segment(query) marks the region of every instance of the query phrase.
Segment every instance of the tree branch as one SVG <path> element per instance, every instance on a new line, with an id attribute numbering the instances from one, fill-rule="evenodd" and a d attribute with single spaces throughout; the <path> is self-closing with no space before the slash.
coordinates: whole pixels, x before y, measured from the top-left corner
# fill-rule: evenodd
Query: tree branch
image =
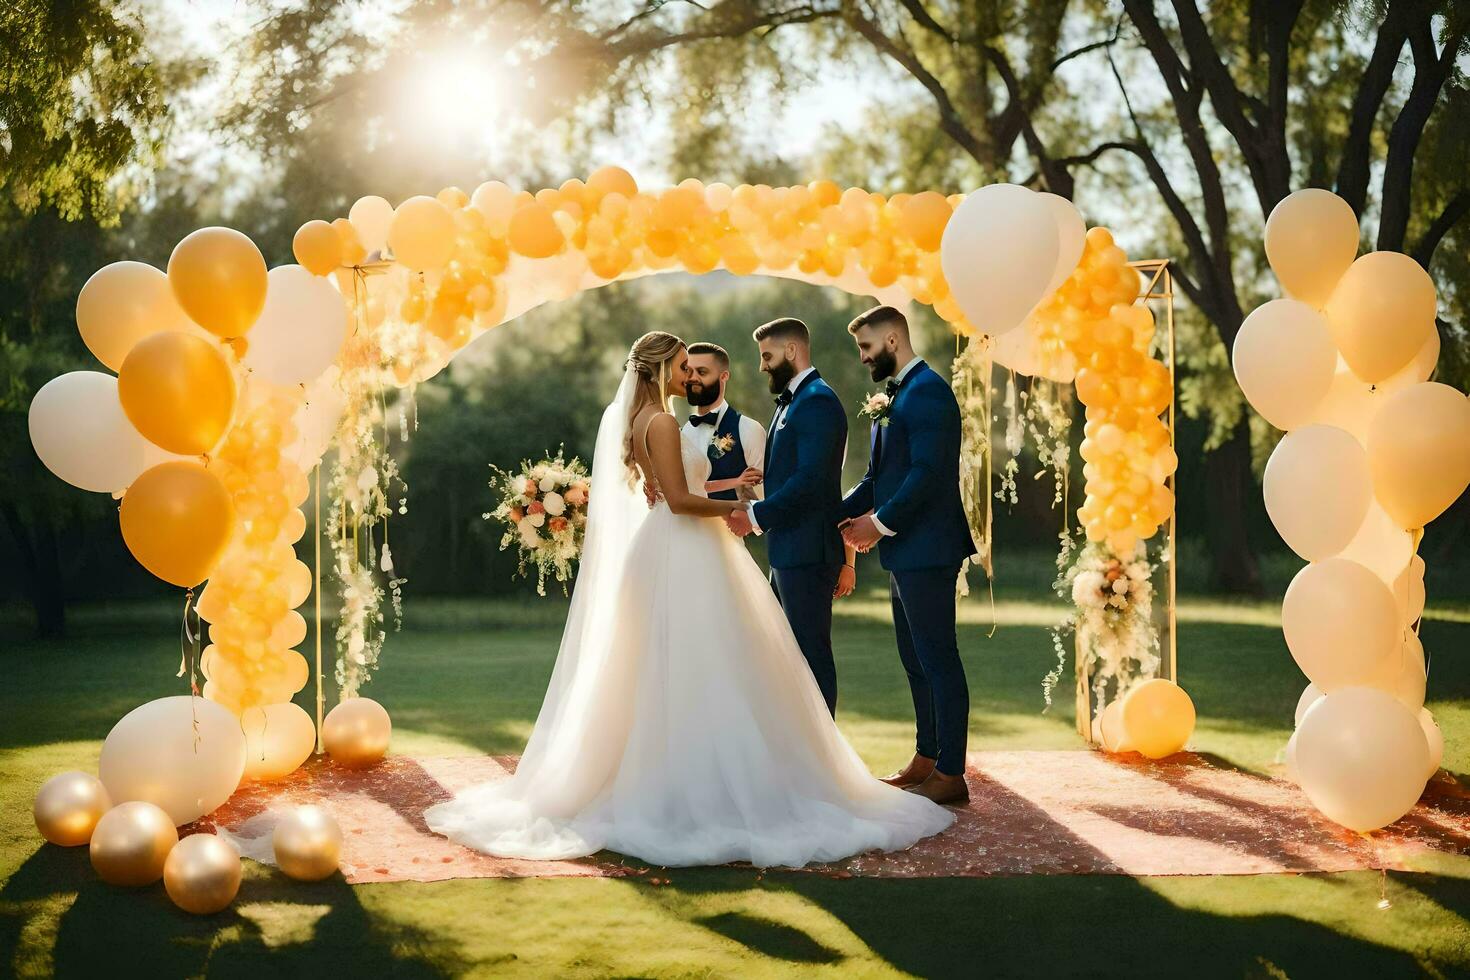
<path id="1" fill-rule="evenodd" d="M 1379 28 L 1373 51 L 1358 86 L 1350 112 L 1350 122 L 1335 182 L 1337 192 L 1361 218 L 1365 208 L 1371 165 L 1372 138 L 1377 115 L 1390 86 L 1406 36 L 1408 0 L 1391 0 L 1384 19 Z"/>
<path id="2" fill-rule="evenodd" d="M 1441 212 L 1431 223 L 1410 254 L 1422 266 L 1428 269 L 1438 246 L 1447 233 L 1470 212 L 1470 190 L 1460 190 L 1445 206 Z"/>

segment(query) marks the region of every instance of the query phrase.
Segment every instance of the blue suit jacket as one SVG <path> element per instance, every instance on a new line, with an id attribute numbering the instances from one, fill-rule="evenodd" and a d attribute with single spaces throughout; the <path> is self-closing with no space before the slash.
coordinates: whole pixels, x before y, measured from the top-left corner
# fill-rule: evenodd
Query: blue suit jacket
<path id="1" fill-rule="evenodd" d="M 770 567 L 779 569 L 838 564 L 844 561 L 844 547 L 837 527 L 842 500 L 841 473 L 846 448 L 847 416 L 836 394 L 815 371 L 803 380 L 778 427 L 773 424 L 766 442 L 764 477 L 765 499 L 753 505 L 754 516 L 767 540 Z"/>
<path id="2" fill-rule="evenodd" d="M 925 363 L 912 368 L 894 396 L 885 426 L 873 425 L 869 468 L 864 478 L 843 501 L 842 516 L 849 519 L 871 511 L 895 536 L 885 536 L 879 543 L 880 563 L 885 570 L 896 571 L 956 567 L 976 551 L 963 509 L 959 487 L 959 458 L 961 439 L 961 419 L 958 404 L 948 384 Z"/>
<path id="3" fill-rule="evenodd" d="M 716 427 L 711 441 L 711 454 L 713 450 L 713 440 L 726 436 L 732 436 L 734 444 L 733 448 L 717 458 L 710 456 L 712 466 L 709 480 L 714 481 L 739 477 L 747 467 L 744 448 L 740 435 L 740 423 L 742 416 L 730 405 L 723 418 Z M 712 493 L 710 499 L 727 500 L 738 500 L 738 492 L 734 489 Z"/>

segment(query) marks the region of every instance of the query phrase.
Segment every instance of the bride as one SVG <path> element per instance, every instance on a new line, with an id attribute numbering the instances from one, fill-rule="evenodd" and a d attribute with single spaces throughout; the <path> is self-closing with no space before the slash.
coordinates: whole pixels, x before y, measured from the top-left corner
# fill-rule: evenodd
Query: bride
<path id="1" fill-rule="evenodd" d="M 589 518 L 582 562 L 554 672 L 525 753 L 513 777 L 473 788 L 425 812 L 429 828 L 474 849 L 506 857 L 559 860 L 610 849 L 665 867 L 748 861 L 759 866 L 800 866 L 874 849 L 903 849 L 950 826 L 950 811 L 874 778 L 836 728 L 775 596 L 743 545 L 719 521 L 739 502 L 710 500 L 702 492 L 711 464 L 702 449 L 683 437 L 667 403 L 671 395 L 683 395 L 689 374 L 684 344 L 670 333 L 652 332 L 634 342 L 618 394 L 603 415 L 595 450 Z M 651 512 L 638 485 L 639 475 L 662 493 Z"/>

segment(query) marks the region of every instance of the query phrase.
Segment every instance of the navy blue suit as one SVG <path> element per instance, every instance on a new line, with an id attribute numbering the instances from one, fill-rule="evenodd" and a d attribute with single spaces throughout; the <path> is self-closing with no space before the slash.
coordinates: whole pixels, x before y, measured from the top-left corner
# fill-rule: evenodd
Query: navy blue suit
<path id="1" fill-rule="evenodd" d="M 949 385 L 924 362 L 913 366 L 893 395 L 885 425 L 873 424 L 869 468 L 863 480 L 843 499 L 842 516 L 849 519 L 871 512 L 892 534 L 879 542 L 880 563 L 890 574 L 890 590 L 898 649 L 910 684 L 916 716 L 916 750 L 920 755 L 937 760 L 937 770 L 948 775 L 963 774 L 969 710 L 968 688 L 957 647 L 954 588 L 962 561 L 976 552 L 959 491 L 960 411 Z"/>
<path id="2" fill-rule="evenodd" d="M 775 417 L 767 438 L 764 474 L 765 499 L 752 505 L 754 518 L 767 541 L 772 585 L 830 711 L 835 712 L 837 697 L 836 674 L 831 644 L 832 596 L 844 561 L 844 546 L 837 527 L 842 500 L 841 475 L 847 440 L 847 416 L 835 392 L 813 370 L 802 381 L 778 423 Z"/>

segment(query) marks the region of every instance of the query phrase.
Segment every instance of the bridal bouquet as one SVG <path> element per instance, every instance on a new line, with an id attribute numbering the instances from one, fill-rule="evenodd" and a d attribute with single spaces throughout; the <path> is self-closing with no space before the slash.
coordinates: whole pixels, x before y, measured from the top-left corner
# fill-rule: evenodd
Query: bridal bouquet
<path id="1" fill-rule="evenodd" d="M 534 463 L 523 459 L 520 472 L 512 473 L 491 465 L 495 473 L 488 486 L 499 496 L 498 507 L 483 518 L 501 521 L 507 527 L 499 546 L 502 551 L 514 544 L 519 548 L 519 573 L 527 577 L 530 565 L 536 568 L 538 594 L 545 595 L 545 581 L 550 575 L 563 584 L 564 594 L 583 545 L 590 488 L 588 472 L 578 458 L 565 461 L 563 449 L 553 457 Z"/>

